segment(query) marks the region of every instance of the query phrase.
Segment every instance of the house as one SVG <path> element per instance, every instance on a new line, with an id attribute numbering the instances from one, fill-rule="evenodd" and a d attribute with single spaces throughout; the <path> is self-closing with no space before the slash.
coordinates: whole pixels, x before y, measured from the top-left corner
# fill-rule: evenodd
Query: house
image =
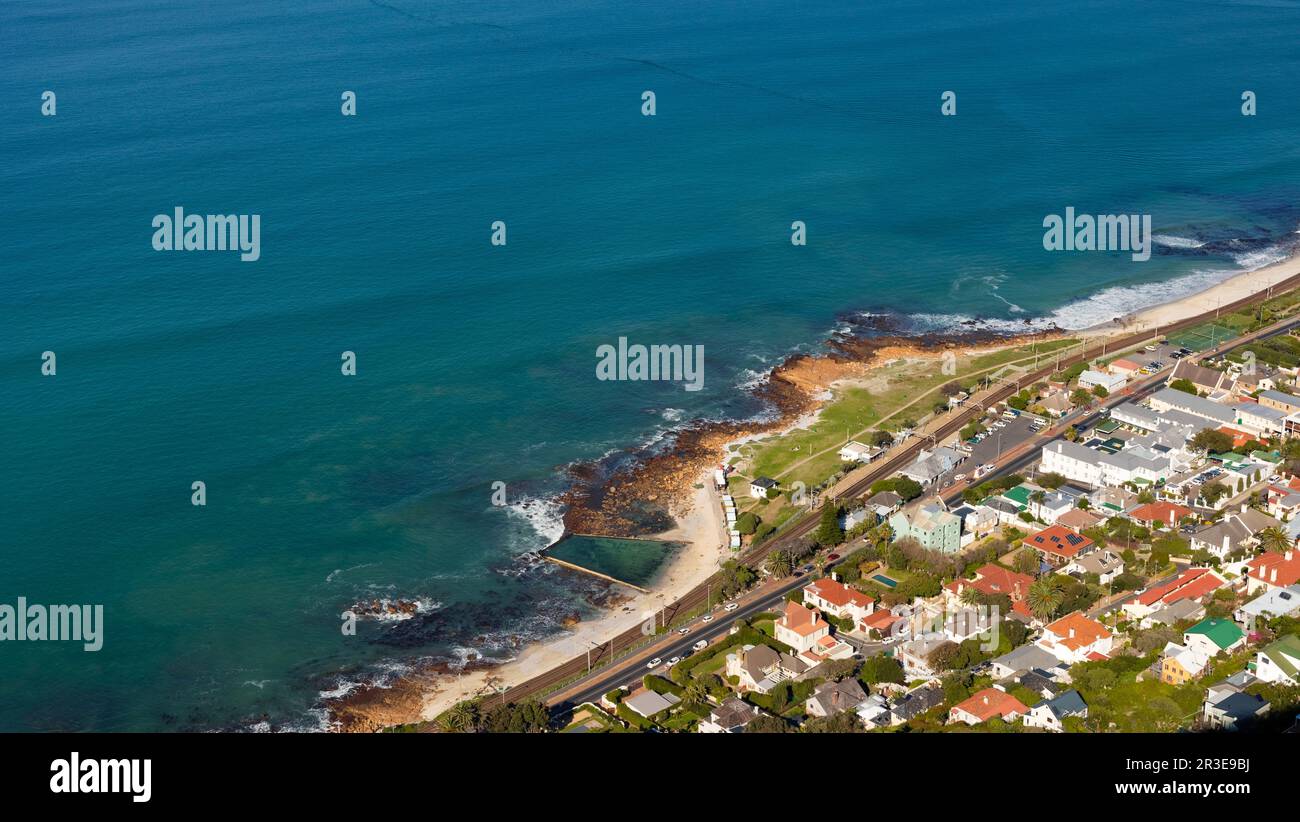
<path id="1" fill-rule="evenodd" d="M 1120 373 L 1111 373 L 1090 369 L 1082 372 L 1077 379 L 1077 387 L 1090 391 L 1097 387 L 1102 387 L 1107 393 L 1112 393 L 1122 388 L 1127 382 L 1127 375 Z"/>
<path id="2" fill-rule="evenodd" d="M 660 694 L 649 689 L 645 689 L 633 696 L 624 699 L 622 703 L 635 713 L 647 719 L 651 718 L 655 715 L 668 710 L 681 702 L 680 698 L 670 693 Z"/>
<path id="3" fill-rule="evenodd" d="M 1074 405 L 1065 391 L 1054 391 L 1042 399 L 1039 404 L 1048 415 L 1054 418 L 1060 418 L 1073 411 Z"/>
<path id="4" fill-rule="evenodd" d="M 1017 699 L 1004 691 L 994 687 L 989 687 L 978 692 L 952 708 L 949 715 L 948 723 L 962 722 L 969 725 L 977 725 L 996 717 L 1009 722 L 1027 713 L 1028 708 Z"/>
<path id="5" fill-rule="evenodd" d="M 1209 568 L 1188 568 L 1173 579 L 1161 584 L 1150 587 L 1122 606 L 1123 611 L 1130 619 L 1141 619 L 1156 612 L 1165 606 L 1172 605 L 1183 600 L 1193 600 L 1199 602 L 1214 591 L 1225 584 L 1225 580 Z"/>
<path id="6" fill-rule="evenodd" d="M 899 472 L 902 476 L 912 479 L 924 487 L 929 485 L 942 475 L 950 471 L 960 462 L 965 459 L 965 455 L 954 449 L 944 446 L 931 450 L 920 450 L 916 462 Z"/>
<path id="7" fill-rule="evenodd" d="M 1173 528 L 1186 517 L 1192 516 L 1193 512 L 1191 508 L 1166 501 L 1159 501 L 1142 505 L 1128 513 L 1128 517 L 1144 525 L 1167 528 Z"/>
<path id="8" fill-rule="evenodd" d="M 1254 594 L 1263 591 L 1287 587 L 1300 583 L 1300 551 L 1293 549 L 1283 552 L 1265 552 L 1251 559 L 1247 565 L 1247 594 Z"/>
<path id="9" fill-rule="evenodd" d="M 900 644 L 895 647 L 895 657 L 904 668 L 905 675 L 909 680 L 922 679 L 930 679 L 936 676 L 937 672 L 930 665 L 929 657 L 936 649 L 950 641 L 945 637 L 916 638 Z"/>
<path id="10" fill-rule="evenodd" d="M 1252 630 L 1258 621 L 1274 619 L 1280 617 L 1294 617 L 1300 614 L 1300 584 L 1282 588 L 1273 588 L 1269 589 L 1253 600 L 1240 607 L 1234 614 L 1234 619 L 1247 626 L 1247 630 Z"/>
<path id="11" fill-rule="evenodd" d="M 1300 397 L 1275 390 L 1264 390 L 1259 393 L 1257 400 L 1260 405 L 1284 412 L 1287 415 L 1300 412 Z"/>
<path id="12" fill-rule="evenodd" d="M 1044 560 L 1054 567 L 1058 567 L 1094 550 L 1096 546 L 1093 540 L 1081 534 L 1076 533 L 1058 524 L 1050 526 L 1023 540 L 1024 544 L 1038 550 Z"/>
<path id="13" fill-rule="evenodd" d="M 994 530 L 1000 522 L 996 513 L 982 505 L 963 505 L 952 510 L 952 514 L 960 519 L 962 530 L 962 547 L 966 547 L 976 539 Z"/>
<path id="14" fill-rule="evenodd" d="M 1160 452 L 1144 448 L 1136 448 L 1110 453 L 1065 440 L 1057 440 L 1044 445 L 1041 452 L 1041 471 L 1061 474 L 1069 479 L 1095 486 L 1117 486 L 1127 483 L 1152 484 L 1166 479 L 1175 472 L 1172 452 Z"/>
<path id="15" fill-rule="evenodd" d="M 837 682 L 831 681 L 820 684 L 805 702 L 805 711 L 807 715 L 817 717 L 827 717 L 844 711 L 855 710 L 866 698 L 866 693 L 856 679 L 847 678 Z"/>
<path id="16" fill-rule="evenodd" d="M 1179 623 L 1202 618 L 1205 613 L 1205 608 L 1201 603 L 1193 599 L 1183 599 L 1168 605 L 1162 606 L 1138 619 L 1139 628 L 1145 629 L 1158 625 L 1174 626 Z"/>
<path id="17" fill-rule="evenodd" d="M 882 519 L 887 518 L 901 507 L 903 501 L 900 495 L 892 491 L 881 491 L 866 499 L 865 508 L 873 511 Z"/>
<path id="18" fill-rule="evenodd" d="M 1108 656 L 1114 643 L 1112 633 L 1102 624 L 1085 616 L 1080 612 L 1074 612 L 1046 626 L 1041 637 L 1036 641 L 1037 645 L 1068 664 L 1083 661 L 1093 655 Z"/>
<path id="19" fill-rule="evenodd" d="M 883 450 L 879 448 L 867 445 L 857 441 L 851 441 L 839 450 L 840 459 L 847 462 L 864 463 L 869 463 L 881 454 Z"/>
<path id="20" fill-rule="evenodd" d="M 882 695 L 877 693 L 869 696 L 857 706 L 856 712 L 860 720 L 869 728 L 888 727 L 891 723 L 891 714 L 888 700 Z"/>
<path id="21" fill-rule="evenodd" d="M 1075 509 L 1058 516 L 1054 524 L 1067 528 L 1077 533 L 1093 527 L 1104 521 L 1103 517 L 1090 511 L 1079 508 Z"/>
<path id="22" fill-rule="evenodd" d="M 1237 412 L 1237 425 L 1258 436 L 1269 436 L 1282 433 L 1285 428 L 1285 423 L 1288 413 L 1256 402 L 1242 402 L 1229 406 Z"/>
<path id="23" fill-rule="evenodd" d="M 1158 663 L 1159 681 L 1171 685 L 1180 686 L 1201 676 L 1210 662 L 1210 656 L 1195 649 L 1169 642 L 1162 651 L 1162 656 Z"/>
<path id="24" fill-rule="evenodd" d="M 1041 501 L 1031 498 L 1028 505 L 1029 510 L 1034 516 L 1050 525 L 1055 524 L 1060 517 L 1076 509 L 1078 498 L 1059 491 L 1046 492 Z"/>
<path id="25" fill-rule="evenodd" d="M 1191 535 L 1190 546 L 1195 551 L 1205 551 L 1223 560 L 1235 551 L 1247 549 L 1257 543 L 1256 535 L 1265 529 L 1281 527 L 1281 522 L 1260 511 L 1250 508 L 1243 503 L 1240 511 L 1227 514 L 1222 520 L 1214 525 L 1200 529 Z"/>
<path id="26" fill-rule="evenodd" d="M 1292 634 L 1281 637 L 1257 653 L 1255 661 L 1254 674 L 1260 681 L 1300 687 L 1300 636 Z"/>
<path id="27" fill-rule="evenodd" d="M 1062 573 L 1081 577 L 1091 574 L 1097 575 L 1099 584 L 1108 585 L 1117 577 L 1124 572 L 1124 562 L 1120 556 L 1108 550 L 1100 550 L 1072 560 L 1061 569 Z"/>
<path id="28" fill-rule="evenodd" d="M 982 502 L 979 507 L 984 508 L 998 523 L 1015 527 L 1023 525 L 1020 515 L 1025 508 L 1003 497 L 991 497 Z"/>
<path id="29" fill-rule="evenodd" d="M 966 590 L 974 590 L 988 597 L 1006 595 L 1012 603 L 1012 609 L 1028 616 L 1028 609 L 1025 603 L 1029 588 L 1035 582 L 1032 576 L 1015 572 L 994 564 L 989 563 L 976 570 L 974 579 L 959 578 L 946 586 L 946 598 L 951 606 L 957 604 Z"/>
<path id="30" fill-rule="evenodd" d="M 795 656 L 781 653 L 766 645 L 745 645 L 738 651 L 729 653 L 726 658 L 726 676 L 737 678 L 739 690 L 768 693 L 779 683 L 799 676 L 809 670 L 810 666 Z"/>
<path id="31" fill-rule="evenodd" d="M 1212 730 L 1236 730 L 1247 725 L 1268 711 L 1270 705 L 1261 698 L 1251 696 L 1245 693 L 1246 688 L 1258 679 L 1248 671 L 1240 671 L 1224 680 L 1207 687 L 1206 697 L 1203 705 L 1201 720 L 1203 726 Z M 1246 699 L 1233 699 L 1236 697 L 1246 697 Z"/>
<path id="32" fill-rule="evenodd" d="M 1232 409 L 1209 399 L 1175 389 L 1164 388 L 1151 395 L 1148 400 L 1150 407 L 1158 412 L 1175 410 L 1203 420 L 1212 427 L 1223 425 L 1238 425 L 1238 416 Z"/>
<path id="33" fill-rule="evenodd" d="M 1258 364 L 1255 369 L 1249 372 L 1236 373 L 1232 389 L 1235 393 L 1243 395 L 1276 390 L 1281 377 L 1280 371 Z"/>
<path id="34" fill-rule="evenodd" d="M 890 725 L 900 725 L 942 705 L 944 701 L 943 689 L 926 686 L 922 686 L 909 692 L 895 702 L 891 710 Z"/>
<path id="35" fill-rule="evenodd" d="M 1142 369 L 1142 365 L 1126 358 L 1120 358 L 1110 363 L 1109 370 L 1111 373 L 1121 375 L 1128 379 L 1130 379 Z"/>
<path id="36" fill-rule="evenodd" d="M 1059 660 L 1055 655 L 1033 644 L 1026 644 L 1018 647 L 990 661 L 992 676 L 998 680 L 1005 679 L 1030 670 L 1050 668 L 1058 664 Z"/>
<path id="37" fill-rule="evenodd" d="M 1077 690 L 1072 689 L 1062 693 L 1035 706 L 1023 717 L 1022 722 L 1025 726 L 1041 728 L 1054 732 L 1064 731 L 1063 721 L 1068 717 L 1086 718 L 1088 714 L 1087 704 Z"/>
<path id="38" fill-rule="evenodd" d="M 896 636 L 896 630 L 899 636 L 906 636 L 907 626 L 907 620 L 885 609 L 876 609 L 875 613 L 863 620 L 859 627 L 873 636 L 879 636 L 883 639 Z"/>
<path id="39" fill-rule="evenodd" d="M 1217 702 L 1206 701 L 1203 706 L 1202 715 L 1203 726 L 1212 730 L 1235 731 L 1250 727 L 1270 710 L 1270 703 L 1260 696 L 1241 692 L 1228 695 Z"/>
<path id="40" fill-rule="evenodd" d="M 1200 366 L 1188 359 L 1182 359 L 1176 365 L 1167 382 L 1171 383 L 1178 380 L 1186 380 L 1196 387 L 1198 392 L 1208 394 L 1229 386 L 1232 381 L 1225 373 Z"/>
<path id="41" fill-rule="evenodd" d="M 830 626 L 818 613 L 795 602 L 786 601 L 783 615 L 775 623 L 775 638 L 793 649 L 796 655 L 814 648 L 821 639 L 830 636 Z"/>
<path id="42" fill-rule="evenodd" d="M 928 549 L 949 553 L 955 553 L 960 550 L 961 530 L 961 520 L 935 503 L 929 503 L 916 510 L 910 515 L 905 512 L 896 512 L 889 520 L 895 541 L 911 537 Z"/>
<path id="43" fill-rule="evenodd" d="M 875 600 L 864 593 L 844 585 L 835 579 L 820 579 L 804 587 L 803 596 L 805 605 L 817 609 L 841 619 L 851 620 L 856 627 L 874 611 Z"/>
<path id="44" fill-rule="evenodd" d="M 1246 645 L 1245 632 L 1233 621 L 1225 619 L 1208 618 L 1188 628 L 1183 635 L 1184 645 L 1209 657 L 1213 657 L 1221 653 L 1230 653 Z"/>
<path id="45" fill-rule="evenodd" d="M 1015 679 L 1017 683 L 1045 699 L 1051 699 L 1063 690 L 1063 683 L 1069 683 L 1068 666 L 1052 657 L 1053 666 L 1046 668 L 1036 668 L 1022 673 Z"/>
<path id="46" fill-rule="evenodd" d="M 717 707 L 712 709 L 707 719 L 702 720 L 697 729 L 701 733 L 741 733 L 749 723 L 763 713 L 759 708 L 746 702 L 737 696 L 730 696 Z"/>
<path id="47" fill-rule="evenodd" d="M 759 499 L 766 499 L 770 490 L 775 490 L 778 486 L 777 481 L 767 477 L 761 476 L 751 481 L 750 486 L 750 496 Z"/>

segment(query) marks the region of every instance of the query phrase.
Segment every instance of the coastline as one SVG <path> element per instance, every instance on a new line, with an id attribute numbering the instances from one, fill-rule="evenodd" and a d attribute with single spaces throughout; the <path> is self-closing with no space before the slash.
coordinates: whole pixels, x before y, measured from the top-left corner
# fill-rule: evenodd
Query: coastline
<path id="1" fill-rule="evenodd" d="M 632 595 L 596 618 L 577 623 L 563 634 L 525 646 L 518 658 L 502 663 L 469 663 L 458 674 L 441 665 L 410 673 L 388 687 L 365 686 L 326 705 L 334 729 L 362 733 L 408 723 L 430 721 L 463 699 L 492 695 L 544 673 L 640 623 L 663 603 L 670 603 L 708 578 L 730 553 L 725 547 L 720 512 L 710 478 L 712 464 L 726 458 L 731 444 L 780 434 L 806 424 L 830 404 L 837 389 L 867 377 L 872 369 L 901 356 L 933 357 L 945 350 L 986 351 L 1062 334 L 1091 339 L 1165 325 L 1265 291 L 1282 280 L 1300 275 L 1300 253 L 1266 267 L 1236 274 L 1207 288 L 1140 310 L 1113 321 L 1078 330 L 1058 329 L 1013 336 L 975 332 L 924 335 L 914 338 L 890 337 L 829 340 L 829 354 L 794 355 L 781 362 L 754 392 L 778 409 L 775 418 L 765 421 L 711 423 L 682 429 L 674 448 L 641 462 L 631 474 L 602 476 L 587 465 L 571 469 L 571 491 L 564 496 L 566 529 L 629 536 L 648 536 L 626 512 L 628 504 L 652 502 L 675 520 L 675 526 L 652 535 L 690 545 L 669 559 L 647 595 L 619 587 Z M 691 495 L 683 491 L 700 484 Z"/>

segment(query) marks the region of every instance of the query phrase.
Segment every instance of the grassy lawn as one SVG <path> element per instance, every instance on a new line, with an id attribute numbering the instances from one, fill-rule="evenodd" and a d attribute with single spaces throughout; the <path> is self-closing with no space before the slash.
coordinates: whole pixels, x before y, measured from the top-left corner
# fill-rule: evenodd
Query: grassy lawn
<path id="1" fill-rule="evenodd" d="M 748 493 L 748 477 L 766 476 L 779 480 L 784 488 L 799 480 L 810 488 L 820 484 L 845 468 L 837 453 L 846 440 L 863 436 L 866 430 L 881 428 L 895 431 L 904 420 L 917 421 L 927 416 L 941 396 L 938 389 L 951 381 L 967 386 L 1014 361 L 1032 367 L 1035 347 L 1027 345 L 974 356 L 958 356 L 955 376 L 942 373 L 941 360 L 900 361 L 872 371 L 867 379 L 872 385 L 841 389 L 811 426 L 741 446 L 730 461 L 740 469 L 731 481 L 731 492 L 742 501 L 741 506 L 764 515 L 764 520 L 776 522 L 779 508 L 773 509 L 776 499 L 765 504 L 751 500 Z M 1039 343 L 1036 347 L 1042 365 L 1043 356 L 1077 343 L 1072 338 Z"/>

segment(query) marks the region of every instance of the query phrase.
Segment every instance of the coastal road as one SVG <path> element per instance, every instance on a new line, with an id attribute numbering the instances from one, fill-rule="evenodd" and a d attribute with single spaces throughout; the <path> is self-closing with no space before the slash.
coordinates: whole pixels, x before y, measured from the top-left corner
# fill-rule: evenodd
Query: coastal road
<path id="1" fill-rule="evenodd" d="M 1050 360 L 1050 365 L 991 388 L 969 399 L 964 406 L 947 414 L 928 430 L 895 448 L 881 460 L 865 468 L 835 495 L 838 500 L 864 495 L 873 483 L 891 475 L 912 462 L 923 447 L 941 442 L 984 413 L 983 409 L 1007 399 L 1023 387 L 1045 379 L 1060 369 L 1101 356 L 1106 352 L 1119 352 L 1171 333 L 1187 330 L 1215 319 L 1222 313 L 1230 313 L 1266 300 L 1266 294 L 1257 294 L 1222 305 L 1217 309 L 1155 329 L 1127 334 Z M 603 667 L 587 675 L 587 654 L 581 654 L 552 670 L 510 688 L 511 699 L 520 700 L 550 692 L 560 685 L 580 680 L 591 685 L 583 691 L 603 693 L 622 681 L 631 669 L 663 654 L 657 644 L 636 652 L 626 662 L 630 667 L 625 671 L 620 661 L 613 670 L 618 674 L 611 676 Z M 758 567 L 770 552 L 796 547 L 817 527 L 817 511 L 810 511 L 759 546 L 749 548 L 738 559 L 751 567 Z M 664 620 L 671 625 L 677 615 L 705 609 L 710 590 L 717 591 L 722 577 L 717 573 L 706 582 L 696 587 L 665 608 Z M 1300 318 L 1293 318 L 1216 347 L 1215 353 L 1276 333 L 1300 322 Z M 633 628 L 611 639 L 614 649 L 625 648 L 644 639 L 639 629 Z M 1300 274 L 1277 283 L 1267 293 L 1277 295 L 1300 287 Z M 609 661 L 611 642 L 592 652 L 592 665 L 602 665 Z"/>

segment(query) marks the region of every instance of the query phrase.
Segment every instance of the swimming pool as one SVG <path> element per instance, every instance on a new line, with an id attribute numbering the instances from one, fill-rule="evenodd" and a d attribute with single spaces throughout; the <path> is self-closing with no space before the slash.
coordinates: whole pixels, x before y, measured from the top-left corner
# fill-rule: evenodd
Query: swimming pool
<path id="1" fill-rule="evenodd" d="M 880 574 L 876 574 L 871 577 L 871 579 L 891 589 L 895 588 L 897 584 L 897 581 Z"/>

